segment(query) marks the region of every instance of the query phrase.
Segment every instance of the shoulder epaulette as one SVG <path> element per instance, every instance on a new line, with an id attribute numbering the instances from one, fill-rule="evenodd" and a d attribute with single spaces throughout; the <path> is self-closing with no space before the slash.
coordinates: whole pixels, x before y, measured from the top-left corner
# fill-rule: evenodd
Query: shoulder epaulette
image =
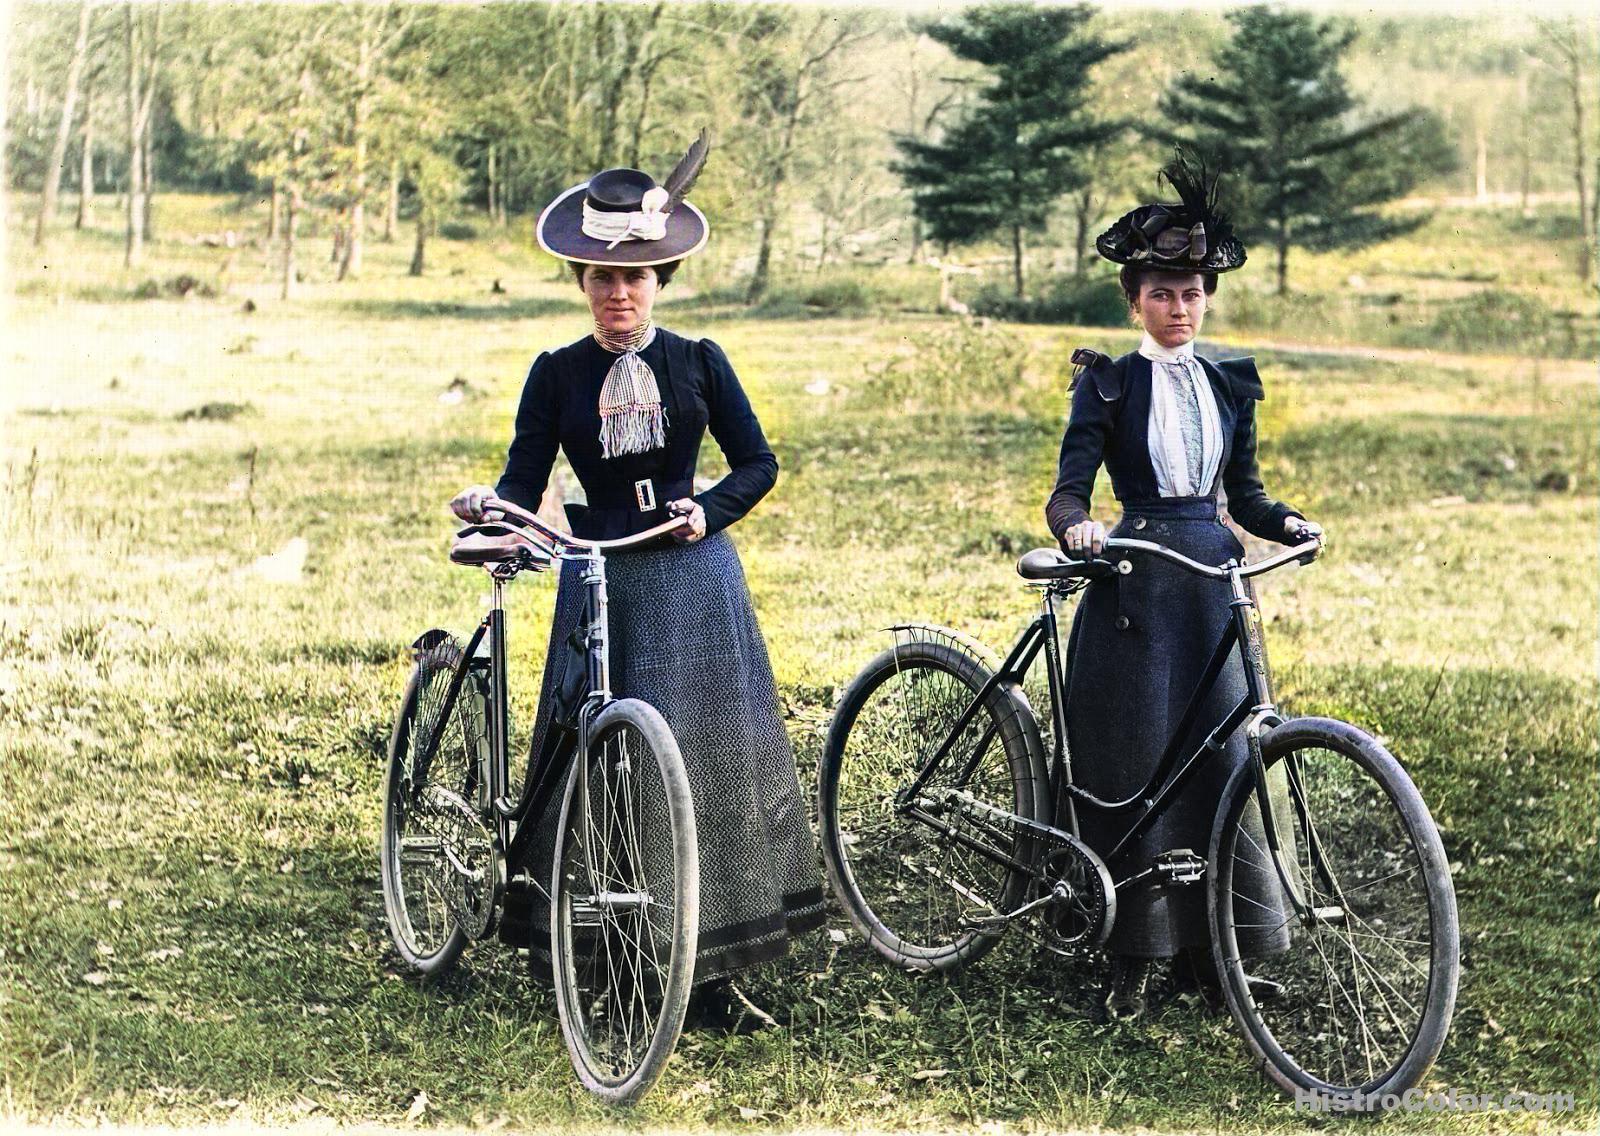
<path id="1" fill-rule="evenodd" d="M 1095 389 L 1103 401 L 1115 401 L 1120 398 L 1122 387 L 1122 371 L 1108 355 L 1086 348 L 1076 348 L 1069 359 L 1075 369 L 1069 390 L 1075 390 L 1079 382 L 1086 376 L 1094 383 Z"/>
<path id="2" fill-rule="evenodd" d="M 1236 396 L 1257 400 L 1264 400 L 1264 388 L 1253 357 L 1249 356 L 1216 362 L 1216 366 L 1226 375 Z"/>

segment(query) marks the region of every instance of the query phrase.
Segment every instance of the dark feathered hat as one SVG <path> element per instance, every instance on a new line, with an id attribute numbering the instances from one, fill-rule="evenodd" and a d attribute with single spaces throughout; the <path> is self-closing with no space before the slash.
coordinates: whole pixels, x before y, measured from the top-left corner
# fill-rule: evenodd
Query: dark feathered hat
<path id="1" fill-rule="evenodd" d="M 607 169 L 560 194 L 540 215 L 536 230 L 538 243 L 547 253 L 579 263 L 649 266 L 678 260 L 703 248 L 709 236 L 709 225 L 703 213 L 684 198 L 704 166 L 710 148 L 709 133 L 703 129 L 692 146 L 660 186 L 643 171 L 627 168 Z"/>
<path id="2" fill-rule="evenodd" d="M 1209 172 L 1203 159 L 1188 155 L 1178 148 L 1172 161 L 1161 170 L 1161 177 L 1179 194 L 1179 204 L 1154 203 L 1129 211 L 1096 239 L 1096 249 L 1103 258 L 1119 264 L 1133 264 L 1168 270 L 1221 273 L 1243 266 L 1248 254 L 1234 234 L 1230 218 L 1218 207 L 1217 178 Z"/>

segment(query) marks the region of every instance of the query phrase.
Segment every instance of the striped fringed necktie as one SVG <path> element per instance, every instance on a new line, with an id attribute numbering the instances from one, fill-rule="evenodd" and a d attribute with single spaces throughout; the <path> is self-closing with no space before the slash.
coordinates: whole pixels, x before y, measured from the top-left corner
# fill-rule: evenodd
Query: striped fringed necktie
<path id="1" fill-rule="evenodd" d="M 666 416 L 656 375 L 638 354 L 654 340 L 655 328 L 648 319 L 630 333 L 615 335 L 597 325 L 593 332 L 594 339 L 604 350 L 619 354 L 607 373 L 599 396 L 600 436 L 603 458 L 610 458 L 657 449 L 665 445 Z"/>

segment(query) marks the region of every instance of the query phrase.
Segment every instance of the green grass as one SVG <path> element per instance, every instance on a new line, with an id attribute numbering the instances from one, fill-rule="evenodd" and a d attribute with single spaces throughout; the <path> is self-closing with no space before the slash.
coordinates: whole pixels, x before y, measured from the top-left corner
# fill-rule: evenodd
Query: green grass
<path id="1" fill-rule="evenodd" d="M 427 989 L 397 976 L 382 920 L 375 859 L 382 753 L 413 637 L 430 624 L 466 629 L 481 610 L 482 577 L 447 563 L 449 495 L 498 472 L 523 374 L 534 352 L 583 332 L 579 296 L 519 241 L 439 242 L 427 277 L 404 276 L 408 247 L 374 244 L 365 279 L 336 286 L 308 245 L 304 296 L 283 304 L 264 270 L 240 267 L 220 298 L 122 300 L 138 282 L 217 264 L 180 236 L 223 226 L 230 202 L 170 200 L 149 266 L 124 274 L 113 233 L 57 237 L 48 262 L 35 259 L 13 220 L 0 564 L 0 1093 L 23 1118 L 186 1122 L 307 1116 L 398 1123 L 420 1090 L 437 1122 L 584 1125 L 1113 1128 L 1290 1130 L 1305 1126 L 1250 1068 L 1228 1019 L 1175 1003 L 1142 1026 L 1094 1026 L 1085 1011 L 1102 977 L 1094 962 L 1060 962 L 1019 940 L 950 982 L 890 973 L 858 945 L 817 938 L 756 978 L 758 996 L 793 1010 L 794 1027 L 748 1038 L 688 1037 L 658 1090 L 627 1117 L 606 1113 L 574 1087 L 548 996 L 498 947 L 475 950 L 452 979 Z M 1596 394 L 1590 367 L 1550 359 L 1509 369 L 1493 357 L 1272 349 L 1223 323 L 1215 347 L 1257 353 L 1267 380 L 1262 459 L 1268 485 L 1327 524 L 1333 543 L 1323 562 L 1267 580 L 1262 590 L 1279 690 L 1290 710 L 1345 716 L 1385 736 L 1432 804 L 1457 872 L 1466 962 L 1456 1025 L 1430 1086 L 1578 1092 L 1577 1128 L 1596 1119 L 1596 545 Z M 1126 350 L 1130 333 L 998 326 L 980 344 L 941 348 L 949 324 L 918 312 L 762 319 L 692 292 L 690 277 L 662 321 L 716 337 L 736 362 L 784 466 L 777 490 L 737 531 L 807 784 L 836 691 L 886 640 L 879 629 L 912 616 L 951 624 L 1004 647 L 1032 610 L 1011 568 L 1018 553 L 1046 541 L 1042 518 L 1065 406 L 1064 351 L 1076 342 Z M 514 730 L 529 727 L 553 589 L 537 578 L 512 589 Z M 265 583 L 247 567 L 299 536 L 310 548 L 301 584 Z M 940 381 L 939 367 L 976 365 L 1021 359 L 1016 386 Z M 1452 1117 L 1452 1131 L 1537 1130 L 1540 1117 Z M 1337 322 L 1291 338 L 1337 345 Z M 1429 1131 L 1435 1119 L 1393 1116 L 1385 1127 Z M 910 385 L 876 387 L 893 356 Z M 439 401 L 458 375 L 469 397 Z M 1103 480 L 1095 512 L 1116 513 Z"/>

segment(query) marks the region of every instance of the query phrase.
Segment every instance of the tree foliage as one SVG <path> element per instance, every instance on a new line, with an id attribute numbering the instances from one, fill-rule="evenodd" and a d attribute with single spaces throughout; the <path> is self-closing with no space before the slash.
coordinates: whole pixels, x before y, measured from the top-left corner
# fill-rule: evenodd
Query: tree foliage
<path id="1" fill-rule="evenodd" d="M 968 9 L 955 18 L 926 26 L 926 33 L 958 57 L 984 67 L 989 79 L 979 96 L 936 142 L 905 136 L 897 141 L 903 158 L 896 168 L 913 193 L 913 206 L 932 240 L 963 244 L 999 231 L 1009 232 L 1012 239 L 1014 283 L 1018 296 L 1023 292 L 1023 231 L 1042 227 L 1061 196 L 1085 184 L 1088 176 L 1077 159 L 1079 149 L 1102 145 L 1124 127 L 1095 113 L 1088 100 L 1091 68 L 1128 46 L 1105 38 L 1087 27 L 1095 12 L 1088 6 L 1053 8 L 1020 3 L 1003 3 Z"/>
<path id="2" fill-rule="evenodd" d="M 1289 248 L 1325 249 L 1362 246 L 1409 232 L 1426 221 L 1425 213 L 1396 218 L 1376 208 L 1405 194 L 1430 175 L 1454 167 L 1455 157 L 1436 115 L 1414 108 L 1387 114 L 1372 114 L 1350 91 L 1340 66 L 1357 33 L 1345 21 L 1317 19 L 1306 12 L 1259 6 L 1227 13 L 1235 34 L 1216 54 L 1212 76 L 1182 73 L 1163 95 L 1159 121 L 1145 128 L 1154 138 L 1189 145 L 1229 173 L 1224 193 L 1242 239 L 1266 242 L 1275 252 L 1279 292 L 1286 291 Z"/>

